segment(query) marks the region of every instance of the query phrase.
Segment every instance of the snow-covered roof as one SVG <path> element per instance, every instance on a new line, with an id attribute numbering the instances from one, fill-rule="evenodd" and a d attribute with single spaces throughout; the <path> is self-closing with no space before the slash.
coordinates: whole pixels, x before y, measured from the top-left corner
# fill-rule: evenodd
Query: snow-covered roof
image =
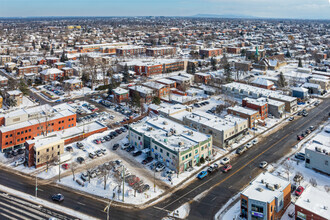
<path id="1" fill-rule="evenodd" d="M 40 74 L 44 75 L 59 74 L 63 73 L 64 72 L 56 68 L 49 68 L 51 69 L 42 70 L 44 71 L 40 72 Z"/>
<path id="2" fill-rule="evenodd" d="M 297 200 L 295 204 L 295 205 L 318 215 L 324 218 L 324 219 L 328 219 L 330 215 L 330 209 L 329 204 L 330 198 L 330 194 L 315 187 L 308 186 Z"/>
<path id="3" fill-rule="evenodd" d="M 112 91 L 116 94 L 120 95 L 128 93 L 128 90 L 118 87 L 118 88 L 113 89 Z"/>
<path id="4" fill-rule="evenodd" d="M 228 107 L 228 109 L 233 111 L 240 112 L 247 115 L 253 115 L 257 113 L 258 113 L 258 111 L 251 109 L 246 108 L 239 106 L 235 106 L 233 107 Z"/>
<path id="5" fill-rule="evenodd" d="M 250 199 L 251 199 L 264 202 L 269 202 L 273 201 L 276 197 L 280 198 L 282 194 L 284 189 L 290 184 L 290 182 L 280 177 L 274 175 L 268 172 L 264 172 L 266 173 L 262 173 L 253 180 L 248 187 L 244 189 L 241 193 L 242 194 Z M 271 190 L 266 187 L 266 183 L 273 185 L 278 184 L 279 188 L 277 189 Z"/>
<path id="6" fill-rule="evenodd" d="M 253 81 L 252 83 L 254 84 L 266 86 L 268 87 L 269 86 L 274 85 L 274 83 L 270 81 L 263 78 L 258 77 L 258 78 Z"/>
<path id="7" fill-rule="evenodd" d="M 7 95 L 8 94 L 11 96 L 15 96 L 20 95 L 23 93 L 19 90 L 13 90 L 11 91 L 7 91 Z"/>

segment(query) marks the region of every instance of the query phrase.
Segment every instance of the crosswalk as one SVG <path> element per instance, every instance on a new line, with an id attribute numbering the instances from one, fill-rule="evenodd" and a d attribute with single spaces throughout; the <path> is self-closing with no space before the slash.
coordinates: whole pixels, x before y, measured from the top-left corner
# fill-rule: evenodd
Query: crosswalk
<path id="1" fill-rule="evenodd" d="M 74 217 L 68 216 L 57 211 L 45 208 L 37 204 L 32 203 L 29 201 L 10 195 L 0 192 L 0 220 L 28 220 L 51 219 L 64 219 L 62 220 L 74 219 Z"/>

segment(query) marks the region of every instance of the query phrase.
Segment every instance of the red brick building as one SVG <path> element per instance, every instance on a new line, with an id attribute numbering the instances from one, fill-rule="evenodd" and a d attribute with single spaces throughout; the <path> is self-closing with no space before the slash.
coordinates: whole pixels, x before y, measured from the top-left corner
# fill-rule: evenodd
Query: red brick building
<path id="1" fill-rule="evenodd" d="M 143 85 L 149 88 L 154 90 L 154 94 L 156 94 L 158 98 L 167 97 L 169 95 L 170 91 L 170 86 L 155 82 L 145 82 L 147 83 L 143 83 Z"/>
<path id="2" fill-rule="evenodd" d="M 234 54 L 239 54 L 241 51 L 242 50 L 238 47 L 227 47 L 227 53 Z"/>
<path id="3" fill-rule="evenodd" d="M 0 76 L 0 86 L 7 86 L 8 84 L 8 79 L 5 77 L 1 75 Z"/>
<path id="4" fill-rule="evenodd" d="M 220 48 L 207 48 L 203 49 L 200 49 L 199 52 L 200 56 L 203 57 L 207 58 L 211 57 L 215 57 L 221 55 L 222 53 L 222 49 Z"/>
<path id="5" fill-rule="evenodd" d="M 117 88 L 112 90 L 114 98 L 114 102 L 119 104 L 120 103 L 125 102 L 129 100 L 129 91 L 125 89 L 121 88 Z"/>
<path id="6" fill-rule="evenodd" d="M 27 66 L 25 67 L 19 67 L 17 68 L 17 72 L 16 72 L 18 77 L 23 77 L 25 73 L 26 74 L 29 73 L 33 73 L 37 74 L 38 72 L 38 67 L 36 66 Z"/>
<path id="7" fill-rule="evenodd" d="M 163 65 L 161 64 L 147 64 L 143 65 L 136 65 L 134 68 L 135 72 L 140 75 L 144 75 L 148 76 L 156 74 L 160 74 L 163 73 Z"/>
<path id="8" fill-rule="evenodd" d="M 266 119 L 268 116 L 268 103 L 264 100 L 258 99 L 244 98 L 242 101 L 242 106 L 245 107 L 253 109 L 258 111 L 262 120 Z"/>
<path id="9" fill-rule="evenodd" d="M 195 82 L 197 83 L 201 83 L 208 84 L 208 83 L 211 79 L 211 74 L 205 73 L 198 72 L 200 73 L 195 73 L 194 78 L 195 76 Z"/>
<path id="10" fill-rule="evenodd" d="M 147 48 L 146 51 L 146 55 L 149 56 L 153 56 L 155 57 L 167 55 L 172 55 L 176 54 L 176 48 L 174 47 L 157 47 L 153 48 Z"/>
<path id="11" fill-rule="evenodd" d="M 258 111 L 242 107 L 238 106 L 233 106 L 235 107 L 231 107 L 227 108 L 227 112 L 230 114 L 243 118 L 247 119 L 249 124 L 249 128 L 252 128 L 256 126 L 257 125 L 256 122 L 259 118 L 260 120 L 260 115 Z"/>
<path id="12" fill-rule="evenodd" d="M 62 77 L 64 76 L 64 72 L 60 70 L 55 68 L 50 68 L 52 69 L 47 69 L 41 72 L 40 73 L 41 80 L 44 82 L 55 80 L 57 80 Z"/>
<path id="13" fill-rule="evenodd" d="M 73 68 L 67 67 L 65 67 L 61 69 L 63 71 L 63 75 L 66 77 L 70 77 L 73 76 L 74 73 Z"/>
<path id="14" fill-rule="evenodd" d="M 120 48 L 117 48 L 116 51 L 117 56 L 135 56 L 145 53 L 146 49 L 143 47 L 139 46 L 127 45 L 129 46 L 124 46 Z"/>
<path id="15" fill-rule="evenodd" d="M 76 126 L 76 113 L 74 113 L 71 107 L 66 107 L 66 104 L 62 104 L 57 106 L 51 107 L 47 105 L 40 106 L 27 109 L 20 109 L 9 113 L 5 115 L 0 116 L 0 148 L 2 152 L 6 149 L 10 149 L 15 146 L 22 146 L 26 140 L 29 140 L 46 133 L 51 133 L 55 131 L 59 131 L 70 128 Z"/>

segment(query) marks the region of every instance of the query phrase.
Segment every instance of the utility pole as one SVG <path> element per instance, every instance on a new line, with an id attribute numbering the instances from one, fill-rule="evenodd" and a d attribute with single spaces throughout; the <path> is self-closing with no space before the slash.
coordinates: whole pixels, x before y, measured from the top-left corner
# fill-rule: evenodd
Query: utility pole
<path id="1" fill-rule="evenodd" d="M 155 178 L 155 174 L 156 166 L 155 168 L 156 163 L 154 161 L 154 167 L 153 165 L 154 173 L 154 192 L 156 192 L 156 187 Z"/>
<path id="2" fill-rule="evenodd" d="M 38 185 L 37 180 L 37 176 L 36 177 L 35 191 L 35 196 L 37 199 L 37 195 Z"/>
<path id="3" fill-rule="evenodd" d="M 123 165 L 122 164 L 123 171 L 122 169 L 123 179 L 123 186 L 122 199 L 124 203 L 124 191 L 125 177 L 125 170 Z"/>
<path id="4" fill-rule="evenodd" d="M 60 158 L 60 154 L 59 156 L 58 162 L 59 166 L 59 182 L 61 182 L 60 173 L 61 175 L 61 165 L 60 161 L 61 163 Z"/>

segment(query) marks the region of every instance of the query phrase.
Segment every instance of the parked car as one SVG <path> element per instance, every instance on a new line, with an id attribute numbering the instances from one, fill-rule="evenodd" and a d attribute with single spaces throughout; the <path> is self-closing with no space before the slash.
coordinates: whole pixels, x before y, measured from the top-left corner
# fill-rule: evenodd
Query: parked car
<path id="1" fill-rule="evenodd" d="M 304 137 L 301 135 L 297 135 L 297 140 L 302 140 Z"/>
<path id="2" fill-rule="evenodd" d="M 146 158 L 142 161 L 142 165 L 143 163 L 144 165 L 149 163 L 154 159 L 152 157 L 148 157 Z"/>
<path id="3" fill-rule="evenodd" d="M 290 118 L 287 120 L 292 121 L 294 120 L 294 117 L 288 117 Z"/>
<path id="4" fill-rule="evenodd" d="M 83 157 L 78 157 L 77 160 L 77 162 L 81 164 L 85 161 Z"/>
<path id="5" fill-rule="evenodd" d="M 258 143 L 258 138 L 256 138 L 252 140 L 252 144 L 254 145 Z"/>
<path id="6" fill-rule="evenodd" d="M 303 112 L 302 116 L 305 117 L 309 116 L 308 115 L 308 113 L 307 112 Z"/>
<path id="7" fill-rule="evenodd" d="M 296 189 L 295 194 L 297 196 L 299 196 L 303 193 L 304 189 L 302 186 L 300 186 Z"/>
<path id="8" fill-rule="evenodd" d="M 314 132 L 315 128 L 314 126 L 310 126 L 309 128 L 312 132 L 313 130 Z"/>
<path id="9" fill-rule="evenodd" d="M 110 141 L 111 139 L 110 135 L 108 135 L 103 138 L 107 141 Z"/>
<path id="10" fill-rule="evenodd" d="M 113 146 L 113 150 L 117 150 L 119 148 L 119 144 L 114 144 Z"/>
<path id="11" fill-rule="evenodd" d="M 136 157 L 142 154 L 142 151 L 138 150 L 140 151 L 137 151 L 133 152 L 133 156 Z"/>
<path id="12" fill-rule="evenodd" d="M 87 172 L 85 172 L 81 174 L 81 179 L 84 181 L 88 181 L 89 180 L 89 176 Z"/>
<path id="13" fill-rule="evenodd" d="M 264 168 L 269 164 L 265 161 L 262 161 L 259 165 L 260 168 Z"/>
<path id="14" fill-rule="evenodd" d="M 247 148 L 244 146 L 239 147 L 236 151 L 236 153 L 240 155 L 245 152 Z"/>
<path id="15" fill-rule="evenodd" d="M 202 179 L 206 177 L 207 175 L 207 171 L 201 171 L 197 176 L 198 179 Z"/>
<path id="16" fill-rule="evenodd" d="M 73 152 L 73 150 L 72 146 L 67 146 L 66 149 L 66 151 L 71 152 Z"/>
<path id="17" fill-rule="evenodd" d="M 102 143 L 100 139 L 95 139 L 93 142 L 96 144 L 101 144 Z"/>
<path id="18" fill-rule="evenodd" d="M 107 152 L 105 148 L 101 148 L 100 150 L 104 156 L 105 154 L 106 156 Z"/>
<path id="19" fill-rule="evenodd" d="M 6 158 L 13 158 L 13 156 L 11 152 L 6 152 L 5 155 Z"/>
<path id="20" fill-rule="evenodd" d="M 157 164 L 156 168 L 156 172 L 159 172 L 165 169 L 165 165 L 162 163 L 158 163 L 160 164 Z"/>
<path id="21" fill-rule="evenodd" d="M 131 146 L 127 148 L 126 151 L 129 152 L 133 151 L 135 148 L 134 146 Z"/>
<path id="22" fill-rule="evenodd" d="M 60 193 L 53 195 L 52 198 L 53 201 L 61 202 L 64 201 L 64 196 L 61 194 Z"/>
<path id="23" fill-rule="evenodd" d="M 21 158 L 17 161 L 15 161 L 15 167 L 20 166 L 18 165 L 24 164 L 25 160 L 25 158 L 23 157 Z"/>
<path id="24" fill-rule="evenodd" d="M 252 142 L 247 143 L 246 146 L 245 144 L 246 148 L 251 148 L 253 146 Z"/>
<path id="25" fill-rule="evenodd" d="M 121 146 L 122 151 L 123 150 L 125 150 L 131 145 L 129 143 L 125 143 L 125 144 Z"/>
<path id="26" fill-rule="evenodd" d="M 96 158 L 97 156 L 95 153 L 91 152 L 90 154 L 89 152 L 89 157 L 92 159 Z"/>
<path id="27" fill-rule="evenodd" d="M 219 162 L 224 165 L 230 162 L 230 159 L 227 157 L 225 157 Z"/>
<path id="28" fill-rule="evenodd" d="M 215 169 L 217 168 L 213 167 L 213 165 L 212 165 L 207 168 L 207 172 L 212 173 L 215 171 L 217 170 Z"/>
<path id="29" fill-rule="evenodd" d="M 103 156 L 103 154 L 101 150 L 97 150 L 96 152 L 95 150 L 95 154 L 98 156 L 96 157 L 99 157 Z"/>
<path id="30" fill-rule="evenodd" d="M 83 143 L 79 142 L 77 142 L 76 146 L 80 149 L 84 149 L 84 147 Z"/>
<path id="31" fill-rule="evenodd" d="M 18 151 L 17 150 L 13 150 L 12 153 L 13 156 L 17 156 L 18 155 Z"/>
<path id="32" fill-rule="evenodd" d="M 226 164 L 228 165 L 223 166 L 221 170 L 226 173 L 232 169 L 232 166 L 230 164 Z"/>

